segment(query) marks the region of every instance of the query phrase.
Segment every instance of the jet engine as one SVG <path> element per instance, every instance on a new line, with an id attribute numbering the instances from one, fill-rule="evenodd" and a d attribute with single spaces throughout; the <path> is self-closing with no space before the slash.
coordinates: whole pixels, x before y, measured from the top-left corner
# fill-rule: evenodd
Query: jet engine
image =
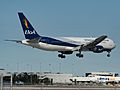
<path id="1" fill-rule="evenodd" d="M 103 46 L 96 46 L 93 48 L 89 50 L 93 51 L 95 53 L 100 53 L 104 51 L 104 50 Z"/>

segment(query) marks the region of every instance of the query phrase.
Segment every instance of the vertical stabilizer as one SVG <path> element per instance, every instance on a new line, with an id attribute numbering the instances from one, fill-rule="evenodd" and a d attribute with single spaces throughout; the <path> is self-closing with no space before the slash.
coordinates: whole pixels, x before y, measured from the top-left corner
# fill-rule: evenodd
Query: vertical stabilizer
<path id="1" fill-rule="evenodd" d="M 22 12 L 18 12 L 18 15 L 23 29 L 24 34 L 26 39 L 32 39 L 40 37 L 35 30 L 28 20 L 24 15 Z"/>

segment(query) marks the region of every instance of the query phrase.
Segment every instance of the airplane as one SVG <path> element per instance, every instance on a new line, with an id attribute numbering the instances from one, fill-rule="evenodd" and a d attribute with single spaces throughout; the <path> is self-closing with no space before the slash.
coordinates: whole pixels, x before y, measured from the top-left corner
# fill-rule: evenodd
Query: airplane
<path id="1" fill-rule="evenodd" d="M 24 12 L 18 12 L 18 14 L 21 24 L 24 34 L 24 35 L 26 39 L 24 40 L 5 40 L 7 41 L 11 41 L 22 44 L 33 47 L 34 48 L 40 49 L 48 51 L 57 51 L 59 53 L 58 56 L 60 58 L 65 58 L 66 56 L 66 55 L 74 53 L 72 52 L 77 52 L 76 55 L 77 57 L 82 58 L 83 58 L 83 54 L 80 52 L 85 51 L 90 51 L 96 53 L 101 53 L 105 51 L 108 53 L 107 56 L 108 57 L 110 57 L 110 54 L 111 50 L 115 48 L 116 46 L 116 45 L 113 40 L 110 39 L 106 36 L 108 35 L 101 35 L 101 36 L 96 38 L 88 37 L 58 37 L 60 38 L 56 37 L 51 37 L 43 36 L 39 35 L 28 20 L 23 13 Z"/>

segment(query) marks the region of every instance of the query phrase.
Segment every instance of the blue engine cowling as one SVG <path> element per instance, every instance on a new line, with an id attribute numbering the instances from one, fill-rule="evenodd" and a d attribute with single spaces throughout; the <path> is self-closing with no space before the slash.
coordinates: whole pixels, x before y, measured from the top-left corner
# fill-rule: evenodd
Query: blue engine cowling
<path id="1" fill-rule="evenodd" d="M 93 51 L 95 53 L 100 53 L 104 51 L 104 50 L 103 46 L 96 46 L 90 50 Z"/>

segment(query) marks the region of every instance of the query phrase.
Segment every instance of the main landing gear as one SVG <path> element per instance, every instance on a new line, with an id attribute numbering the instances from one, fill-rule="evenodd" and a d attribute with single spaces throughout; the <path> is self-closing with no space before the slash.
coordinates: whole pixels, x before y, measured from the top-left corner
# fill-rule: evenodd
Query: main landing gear
<path id="1" fill-rule="evenodd" d="M 67 57 L 63 54 L 58 54 L 58 57 L 63 58 Z"/>
<path id="2" fill-rule="evenodd" d="M 79 50 L 79 53 L 76 54 L 77 57 L 82 58 L 83 58 L 83 54 L 81 54 L 81 52 L 83 48 L 84 44 L 83 46 L 82 44 Z"/>
<path id="3" fill-rule="evenodd" d="M 80 51 L 79 53 L 76 54 L 77 57 L 82 58 L 83 58 L 83 53 L 82 55 Z"/>
<path id="4" fill-rule="evenodd" d="M 76 56 L 80 58 L 83 58 L 83 54 L 79 53 L 77 53 Z M 58 54 L 58 57 L 61 58 L 65 58 L 67 57 L 63 54 Z"/>

